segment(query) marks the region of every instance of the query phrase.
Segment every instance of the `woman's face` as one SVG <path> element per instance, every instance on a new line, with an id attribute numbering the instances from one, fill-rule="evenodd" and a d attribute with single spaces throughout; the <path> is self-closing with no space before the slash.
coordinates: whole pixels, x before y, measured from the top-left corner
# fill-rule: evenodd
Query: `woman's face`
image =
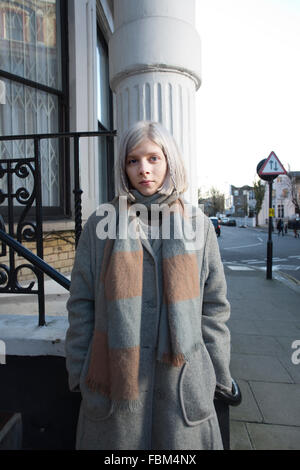
<path id="1" fill-rule="evenodd" d="M 162 185 L 165 179 L 167 172 L 167 162 L 164 154 L 162 150 L 159 146 L 148 139 L 145 139 L 127 155 L 125 165 L 126 174 L 133 188 L 138 190 L 142 194 L 146 196 L 150 196 L 156 193 L 157 191 Z"/>

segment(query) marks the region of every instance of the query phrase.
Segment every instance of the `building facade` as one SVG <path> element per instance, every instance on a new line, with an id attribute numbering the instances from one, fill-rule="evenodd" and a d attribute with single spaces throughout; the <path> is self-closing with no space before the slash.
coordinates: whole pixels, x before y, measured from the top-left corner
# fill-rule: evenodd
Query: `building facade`
<path id="1" fill-rule="evenodd" d="M 120 134 L 137 120 L 157 120 L 169 129 L 176 139 L 182 151 L 189 178 L 189 189 L 184 197 L 197 206 L 197 166 L 195 142 L 195 95 L 201 84 L 201 62 L 200 39 L 194 25 L 195 0 L 78 0 L 3 0 L 0 5 L 0 136 L 59 133 L 86 131 L 117 131 L 114 140 L 107 137 L 80 137 L 80 186 L 82 190 L 82 217 L 83 223 L 100 203 L 110 200 L 114 197 L 113 167 Z M 72 267 L 74 252 L 74 221 L 75 205 L 73 192 L 74 186 L 74 143 L 72 139 L 41 139 L 41 182 L 43 213 L 43 234 L 45 260 L 61 271 L 68 272 Z M 0 141 L 0 160 L 34 156 L 34 140 Z M 14 175 L 14 192 L 25 188 L 29 194 L 33 186 L 33 178 L 21 179 Z M 0 192 L 8 194 L 7 181 L 0 171 Z M 0 211 L 6 215 L 8 202 L 3 198 Z M 16 214 L 22 210 L 22 202 L 15 200 Z M 68 259 L 63 259 L 58 247 L 61 243 Z"/>
<path id="2" fill-rule="evenodd" d="M 230 196 L 226 198 L 226 213 L 236 217 L 254 217 L 255 203 L 256 203 L 255 198 L 254 192 L 254 188 L 247 185 L 240 187 L 236 187 L 231 184 L 230 192 Z"/>
<path id="3" fill-rule="evenodd" d="M 0 7 L 0 78 L 1 82 L 0 135 L 47 133 L 77 131 L 116 130 L 118 136 L 135 121 L 143 119 L 160 121 L 172 132 L 182 149 L 189 176 L 190 186 L 187 197 L 192 203 L 197 203 L 197 185 L 195 167 L 195 94 L 200 85 L 200 40 L 194 26 L 194 0 L 71 0 L 3 0 Z M 44 140 L 41 148 L 44 219 L 66 223 L 74 215 L 72 160 L 72 143 L 66 145 L 57 139 Z M 101 203 L 114 196 L 113 179 L 113 166 L 117 143 L 111 149 L 106 138 L 89 138 L 80 140 L 81 186 L 83 190 L 83 220 Z M 1 142 L 0 152 L 1 158 L 12 158 L 16 155 L 30 156 L 33 152 L 33 141 Z"/>
<path id="4" fill-rule="evenodd" d="M 286 175 L 281 175 L 274 179 L 272 187 L 272 205 L 275 215 L 275 220 L 282 219 L 287 223 L 288 221 L 296 218 L 297 214 L 300 215 L 297 210 L 297 206 L 293 202 L 293 198 L 297 198 L 295 202 L 298 201 L 298 207 L 300 207 L 300 171 L 293 171 L 289 173 L 290 177 Z M 266 188 L 265 195 L 262 207 L 258 217 L 258 223 L 261 225 L 268 223 L 269 211 L 269 186 L 266 182 Z"/>

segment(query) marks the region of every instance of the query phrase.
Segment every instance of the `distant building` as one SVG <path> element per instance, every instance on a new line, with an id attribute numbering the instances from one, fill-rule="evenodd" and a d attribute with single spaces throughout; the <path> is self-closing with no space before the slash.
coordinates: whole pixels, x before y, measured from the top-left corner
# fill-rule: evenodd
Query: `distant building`
<path id="1" fill-rule="evenodd" d="M 298 197 L 298 201 L 300 202 L 300 171 L 295 171 L 289 173 L 293 179 L 293 184 L 290 178 L 286 175 L 280 175 L 273 181 L 272 206 L 275 211 L 275 220 L 282 218 L 286 222 L 290 219 L 295 218 L 297 212 L 295 206 L 292 201 L 292 184 Z M 259 225 L 268 223 L 269 211 L 269 187 L 266 182 L 266 188 L 265 195 L 262 207 L 258 217 L 258 221 Z"/>
<path id="2" fill-rule="evenodd" d="M 256 202 L 254 192 L 254 188 L 247 185 L 241 186 L 243 187 L 238 187 L 231 185 L 230 194 L 226 199 L 225 208 L 227 213 L 233 216 L 238 217 L 254 217 L 255 204 Z"/>
<path id="3" fill-rule="evenodd" d="M 233 200 L 233 196 L 230 194 L 226 194 L 225 197 L 225 212 L 226 216 L 229 216 L 233 214 L 234 212 Z"/>

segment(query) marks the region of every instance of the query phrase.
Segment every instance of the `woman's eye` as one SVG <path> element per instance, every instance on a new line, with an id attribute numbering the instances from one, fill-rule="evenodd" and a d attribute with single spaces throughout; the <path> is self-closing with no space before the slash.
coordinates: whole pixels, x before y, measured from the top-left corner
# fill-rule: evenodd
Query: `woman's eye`
<path id="1" fill-rule="evenodd" d="M 157 156 L 153 156 L 151 157 L 152 161 L 157 161 L 158 159 L 158 157 Z"/>
<path id="2" fill-rule="evenodd" d="M 129 159 L 128 161 L 127 159 L 127 164 L 135 163 L 136 161 L 136 159 Z"/>

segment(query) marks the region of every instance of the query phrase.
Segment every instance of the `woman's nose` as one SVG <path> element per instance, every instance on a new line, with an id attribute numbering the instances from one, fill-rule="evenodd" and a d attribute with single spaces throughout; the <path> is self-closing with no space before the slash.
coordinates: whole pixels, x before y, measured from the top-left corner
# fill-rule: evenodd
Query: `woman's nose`
<path id="1" fill-rule="evenodd" d="M 139 169 L 140 174 L 145 174 L 149 173 L 149 169 L 147 163 L 145 162 L 141 162 L 139 168 Z"/>

